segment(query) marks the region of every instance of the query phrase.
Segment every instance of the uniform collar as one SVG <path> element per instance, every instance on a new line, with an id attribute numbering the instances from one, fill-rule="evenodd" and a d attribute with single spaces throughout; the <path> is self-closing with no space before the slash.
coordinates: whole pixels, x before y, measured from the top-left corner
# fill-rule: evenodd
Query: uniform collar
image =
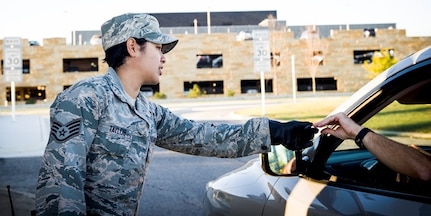
<path id="1" fill-rule="evenodd" d="M 127 98 L 126 93 L 120 80 L 116 72 L 113 68 L 109 67 L 108 71 L 105 76 L 108 82 L 107 82 L 111 89 L 114 93 L 121 101 L 125 103 L 129 103 L 129 101 Z"/>
<path id="2" fill-rule="evenodd" d="M 131 104 L 130 100 L 128 100 L 128 98 L 121 82 L 116 72 L 113 68 L 109 67 L 108 71 L 105 76 L 107 80 L 107 82 L 114 94 L 124 103 L 126 103 L 130 105 L 133 109 L 141 110 L 148 110 L 149 104 L 149 102 L 142 92 L 139 92 L 135 104 Z"/>

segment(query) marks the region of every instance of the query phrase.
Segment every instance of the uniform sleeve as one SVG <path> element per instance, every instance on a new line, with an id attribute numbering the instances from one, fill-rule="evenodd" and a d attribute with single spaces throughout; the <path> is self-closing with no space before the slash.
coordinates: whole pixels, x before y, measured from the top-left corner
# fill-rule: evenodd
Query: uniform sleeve
<path id="1" fill-rule="evenodd" d="M 204 156 L 212 156 L 226 158 L 230 158 L 241 157 L 270 151 L 270 142 L 269 124 L 267 118 L 252 118 L 241 125 L 223 124 L 216 124 L 209 122 L 197 122 L 182 118 L 172 113 L 166 108 L 160 107 L 157 109 L 158 113 L 157 123 L 158 133 L 157 145 L 163 148 L 183 153 Z"/>
<path id="2" fill-rule="evenodd" d="M 43 157 L 38 179 L 36 194 L 36 211 L 38 215 L 85 215 L 86 209 L 84 190 L 86 169 L 86 157 L 90 146 L 94 138 L 98 123 L 98 105 L 94 97 L 85 92 L 95 92 L 88 89 L 84 89 L 72 91 L 57 98 L 51 107 L 50 112 L 50 119 L 51 129 L 48 143 Z"/>

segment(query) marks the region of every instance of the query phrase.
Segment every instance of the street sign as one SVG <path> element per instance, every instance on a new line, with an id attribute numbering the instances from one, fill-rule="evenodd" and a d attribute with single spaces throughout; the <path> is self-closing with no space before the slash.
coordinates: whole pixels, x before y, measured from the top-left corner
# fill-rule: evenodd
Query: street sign
<path id="1" fill-rule="evenodd" d="M 4 82 L 21 82 L 22 80 L 22 53 L 21 38 L 17 37 L 8 37 L 3 39 L 3 64 L 4 78 Z"/>
<path id="2" fill-rule="evenodd" d="M 260 73 L 261 94 L 262 104 L 261 116 L 265 116 L 266 112 L 265 97 L 265 81 L 264 72 L 270 72 L 271 69 L 270 58 L 269 31 L 267 30 L 254 30 L 252 31 L 254 50 L 254 72 Z"/>
<path id="3" fill-rule="evenodd" d="M 271 59 L 270 52 L 269 35 L 269 31 L 267 30 L 253 30 L 252 34 L 253 38 L 254 56 L 254 72 L 270 72 L 271 68 L 270 59 Z"/>

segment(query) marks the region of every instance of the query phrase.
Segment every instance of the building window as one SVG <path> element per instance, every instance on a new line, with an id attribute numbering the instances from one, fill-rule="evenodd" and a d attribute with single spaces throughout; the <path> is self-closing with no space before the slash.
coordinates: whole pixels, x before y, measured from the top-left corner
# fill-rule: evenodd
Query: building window
<path id="1" fill-rule="evenodd" d="M 324 59 L 323 52 L 321 51 L 313 51 L 312 58 L 312 64 L 317 66 L 318 65 L 323 65 L 324 63 Z"/>
<path id="2" fill-rule="evenodd" d="M 363 64 L 364 62 L 371 63 L 372 63 L 372 57 L 376 54 L 380 53 L 381 55 L 382 50 L 378 49 L 373 49 L 375 50 L 357 50 L 353 51 L 354 60 L 354 64 Z M 392 49 L 388 49 L 387 51 L 391 57 L 394 57 L 394 50 Z"/>
<path id="3" fill-rule="evenodd" d="M 324 78 L 315 78 L 316 80 L 316 91 L 333 90 L 337 90 L 337 80 L 333 77 L 328 77 Z M 298 78 L 297 81 L 297 90 L 300 91 L 312 91 L 312 78 Z"/>
<path id="4" fill-rule="evenodd" d="M 27 87 L 23 86 L 25 87 L 16 87 L 15 89 L 16 101 L 26 101 L 31 99 L 34 100 L 42 100 L 46 99 L 46 90 L 45 92 L 46 87 L 44 86 L 35 86 Z M 11 89 L 10 87 L 6 87 L 6 97 L 7 101 L 11 102 Z"/>
<path id="5" fill-rule="evenodd" d="M 140 89 L 140 90 L 145 96 L 149 97 L 153 96 L 155 92 L 160 92 L 160 85 L 158 84 L 156 85 L 142 85 Z"/>
<path id="6" fill-rule="evenodd" d="M 30 74 L 30 60 L 26 59 L 23 60 L 22 70 L 23 74 Z"/>
<path id="7" fill-rule="evenodd" d="M 23 59 L 22 62 L 22 73 L 25 74 L 30 74 L 30 60 L 26 59 Z M 1 60 L 1 74 L 4 74 L 3 60 Z"/>
<path id="8" fill-rule="evenodd" d="M 257 80 L 241 80 L 241 93 L 250 94 L 256 93 L 260 93 L 261 92 L 261 88 L 260 79 L 255 79 Z M 272 79 L 269 79 L 265 80 L 265 92 L 273 92 L 273 81 Z"/>
<path id="9" fill-rule="evenodd" d="M 372 37 L 376 37 L 376 32 L 374 28 L 369 28 L 371 29 L 365 29 L 363 30 L 363 34 L 365 38 Z"/>
<path id="10" fill-rule="evenodd" d="M 184 82 L 183 84 L 184 90 L 184 94 L 187 95 L 190 90 L 194 88 L 192 87 L 196 84 L 198 85 L 200 89 L 203 94 L 224 94 L 224 85 L 223 81 L 193 81 L 189 82 Z"/>
<path id="11" fill-rule="evenodd" d="M 221 54 L 213 54 L 209 55 L 203 54 L 199 54 L 197 55 L 196 56 L 196 67 L 199 68 L 221 68 L 223 65 L 223 58 Z"/>
<path id="12" fill-rule="evenodd" d="M 281 63 L 281 61 L 280 52 L 271 52 L 271 66 L 274 67 L 279 67 Z"/>
<path id="13" fill-rule="evenodd" d="M 98 58 L 76 58 L 72 59 L 63 59 L 63 72 L 91 72 L 98 71 Z"/>

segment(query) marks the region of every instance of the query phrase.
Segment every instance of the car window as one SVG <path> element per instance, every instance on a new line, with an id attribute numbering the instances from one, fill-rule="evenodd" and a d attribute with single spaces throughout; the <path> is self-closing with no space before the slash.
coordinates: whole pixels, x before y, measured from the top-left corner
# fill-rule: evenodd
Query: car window
<path id="1" fill-rule="evenodd" d="M 413 144 L 418 145 L 426 145 L 431 146 L 431 104 L 401 104 L 396 101 L 394 101 L 363 124 L 364 126 L 369 128 L 380 134 L 384 135 L 401 143 L 409 145 Z M 336 150 L 356 149 L 358 147 L 353 140 L 345 140 Z"/>
<path id="2" fill-rule="evenodd" d="M 377 113 L 367 121 L 363 125 L 379 133 L 406 145 L 414 144 L 420 146 L 431 146 L 431 104 L 401 104 L 394 100 L 393 102 Z M 278 175 L 285 175 L 294 174 L 290 170 L 295 157 L 295 152 L 287 149 L 282 145 L 274 145 L 270 147 L 272 152 L 268 154 L 268 163 L 271 172 Z M 360 149 L 352 140 L 345 140 L 337 147 L 336 152 L 341 152 L 341 150 L 349 150 Z M 370 158 L 373 156 L 369 153 L 365 152 L 357 157 L 362 158 Z M 333 157 L 330 161 L 329 163 L 333 163 Z"/>

